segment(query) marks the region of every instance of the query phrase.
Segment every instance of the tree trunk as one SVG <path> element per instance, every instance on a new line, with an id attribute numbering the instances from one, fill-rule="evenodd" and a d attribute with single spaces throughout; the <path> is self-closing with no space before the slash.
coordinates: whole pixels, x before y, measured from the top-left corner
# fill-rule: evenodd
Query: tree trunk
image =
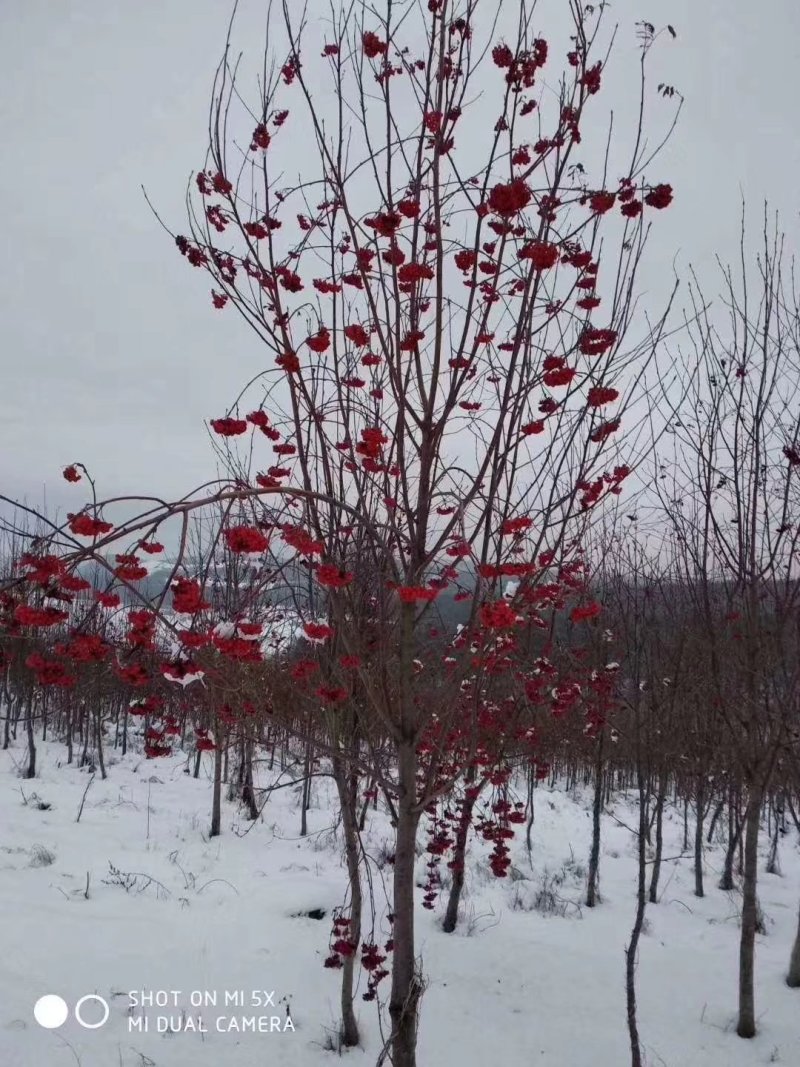
<path id="1" fill-rule="evenodd" d="M 631 1052 L 631 1067 L 642 1067 L 642 1058 L 636 1014 L 635 974 L 638 945 L 644 921 L 646 905 L 646 832 L 648 824 L 647 815 L 644 776 L 639 768 L 638 775 L 639 809 L 639 825 L 637 854 L 638 860 L 637 903 L 634 923 L 629 943 L 625 951 L 626 963 L 626 986 L 627 1020 Z"/>
<path id="2" fill-rule="evenodd" d="M 341 991 L 341 1041 L 344 1046 L 351 1047 L 358 1045 L 360 1036 L 354 1009 L 354 980 L 357 958 L 356 954 L 361 938 L 362 895 L 360 861 L 360 843 L 358 827 L 358 775 L 348 772 L 337 759 L 334 763 L 334 774 L 340 801 L 350 896 L 350 921 L 347 937 L 354 947 L 354 953 L 345 957 L 343 961 Z"/>
<path id="3" fill-rule="evenodd" d="M 3 750 L 8 750 L 10 742 L 10 724 L 12 703 L 10 690 L 9 686 L 10 666 L 6 666 L 3 676 L 0 692 L 0 712 L 2 712 L 4 721 L 3 742 Z"/>
<path id="4" fill-rule="evenodd" d="M 366 818 L 370 801 L 368 795 L 363 802 L 358 820 L 358 828 L 360 833 L 364 832 L 366 824 Z M 372 790 L 376 789 L 376 784 L 374 780 L 372 780 L 369 785 L 367 792 L 371 794 Z"/>
<path id="5" fill-rule="evenodd" d="M 453 932 L 456 928 L 460 901 L 464 883 L 466 846 L 474 807 L 478 794 L 472 795 L 472 788 L 475 777 L 474 767 L 470 766 L 465 781 L 465 794 L 463 799 L 460 819 L 454 843 L 452 867 L 452 882 L 446 911 L 442 925 L 444 932 Z"/>
<path id="6" fill-rule="evenodd" d="M 595 786 L 593 806 L 592 839 L 590 854 L 586 903 L 591 908 L 595 906 L 599 898 L 597 885 L 598 881 L 602 806 L 603 800 L 603 749 L 604 729 L 601 728 L 598 735 L 595 766 Z"/>
<path id="7" fill-rule="evenodd" d="M 16 743 L 17 739 L 19 722 L 22 715 L 24 703 L 24 697 L 20 697 L 17 702 L 14 711 L 14 715 L 12 721 L 12 740 Z"/>
<path id="8" fill-rule="evenodd" d="M 95 731 L 98 759 L 98 763 L 101 773 L 101 779 L 106 781 L 107 777 L 102 739 L 102 729 L 101 712 L 98 707 L 95 717 Z"/>
<path id="9" fill-rule="evenodd" d="M 790 958 L 789 967 L 786 979 L 787 985 L 791 988 L 800 988 L 800 910 L 798 916 L 798 927 Z"/>
<path id="10" fill-rule="evenodd" d="M 694 844 L 694 861 L 695 895 L 702 898 L 704 894 L 703 877 L 703 831 L 705 808 L 705 790 L 700 777 L 698 781 L 696 792 L 696 820 Z"/>
<path id="11" fill-rule="evenodd" d="M 223 748 L 220 732 L 216 728 L 215 733 L 216 746 L 214 752 L 214 768 L 211 825 L 209 837 L 219 836 L 221 832 L 221 788 L 222 782 Z"/>
<path id="12" fill-rule="evenodd" d="M 528 765 L 528 793 L 527 797 L 528 811 L 525 840 L 529 861 L 532 869 L 532 832 L 535 816 L 535 791 L 536 781 L 535 768 L 531 760 Z"/>
<path id="13" fill-rule="evenodd" d="M 246 806 L 250 819 L 254 821 L 258 818 L 259 812 L 255 794 L 253 778 L 253 743 L 252 739 L 248 739 L 245 743 L 244 758 L 244 768 L 242 792 L 242 800 Z"/>
<path id="14" fill-rule="evenodd" d="M 800 821 L 792 803 L 791 797 L 787 794 L 785 799 L 794 823 L 795 827 L 800 835 Z"/>
<path id="15" fill-rule="evenodd" d="M 74 755 L 73 748 L 73 736 L 74 728 L 72 707 L 68 706 L 66 713 L 66 732 L 67 754 L 67 761 L 68 765 L 72 764 Z"/>
<path id="16" fill-rule="evenodd" d="M 417 755 L 414 741 L 405 739 L 398 744 L 398 775 L 399 797 L 397 811 L 396 846 L 393 885 L 394 905 L 392 981 L 389 1009 L 392 1024 L 391 1041 L 391 1060 L 393 1067 L 416 1067 L 416 1048 L 419 1000 L 422 992 L 421 976 L 417 972 L 415 955 L 414 906 L 415 867 L 415 848 L 418 819 L 416 808 L 416 785 Z"/>
<path id="17" fill-rule="evenodd" d="M 88 750 L 90 735 L 89 713 L 85 706 L 81 712 L 80 720 L 81 722 L 81 738 L 83 745 L 79 767 L 83 768 L 89 763 Z"/>
<path id="18" fill-rule="evenodd" d="M 725 806 L 725 799 L 724 796 L 718 803 L 713 813 L 706 838 L 707 844 L 711 844 L 716 826 L 719 819 Z"/>
<path id="19" fill-rule="evenodd" d="M 720 889 L 730 891 L 734 889 L 733 872 L 734 860 L 743 829 L 743 822 L 738 817 L 732 798 L 731 798 L 728 821 L 728 840 L 722 876 L 719 885 Z"/>
<path id="20" fill-rule="evenodd" d="M 755 1037 L 754 963 L 755 938 L 758 921 L 757 886 L 758 860 L 757 854 L 762 794 L 755 786 L 750 792 L 745 816 L 744 843 L 743 894 L 739 965 L 739 1001 L 737 1035 L 743 1038 Z"/>
<path id="21" fill-rule="evenodd" d="M 303 837 L 307 836 L 308 829 L 307 822 L 307 815 L 310 805 L 311 767 L 311 745 L 310 741 L 306 746 L 304 761 L 304 777 L 301 802 L 301 823 L 300 836 Z"/>
<path id="22" fill-rule="evenodd" d="M 25 776 L 28 780 L 34 778 L 36 774 L 36 750 L 33 721 L 34 713 L 34 702 L 32 693 L 28 698 L 26 714 L 26 727 L 29 761 Z"/>
<path id="23" fill-rule="evenodd" d="M 655 834 L 656 840 L 654 861 L 649 890 L 649 901 L 657 904 L 657 891 L 663 852 L 663 813 L 666 789 L 666 775 L 660 779 L 655 808 Z"/>
<path id="24" fill-rule="evenodd" d="M 781 829 L 781 821 L 776 802 L 774 813 L 774 825 L 772 829 L 772 840 L 766 869 L 766 873 L 780 875 L 780 866 L 778 856 L 778 850 L 779 836 Z"/>

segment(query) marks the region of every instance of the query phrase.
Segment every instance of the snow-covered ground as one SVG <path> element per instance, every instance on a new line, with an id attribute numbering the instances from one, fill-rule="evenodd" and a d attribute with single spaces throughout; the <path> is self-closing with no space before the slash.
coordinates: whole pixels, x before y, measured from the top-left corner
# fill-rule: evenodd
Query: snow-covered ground
<path id="1" fill-rule="evenodd" d="M 252 826 L 233 804 L 225 803 L 222 837 L 208 841 L 210 784 L 184 774 L 185 759 L 110 761 L 109 778 L 92 783 L 79 824 L 76 820 L 88 773 L 62 764 L 63 748 L 44 746 L 39 753 L 40 777 L 20 781 L 15 765 L 21 750 L 0 753 L 0 1064 L 4 1067 L 315 1067 L 333 1062 L 325 1040 L 336 1027 L 340 972 L 326 969 L 331 909 L 342 902 L 346 882 L 326 780 L 316 780 L 307 838 L 300 838 L 299 790 L 292 786 L 272 792 L 261 820 Z M 441 912 L 419 911 L 418 935 L 428 986 L 422 1003 L 419 1067 L 488 1066 L 623 1067 L 629 1060 L 625 1015 L 623 952 L 634 911 L 635 864 L 631 809 L 621 797 L 604 820 L 601 871 L 602 905 L 592 911 L 580 907 L 590 830 L 587 799 L 540 787 L 537 791 L 532 870 L 521 838 L 513 847 L 513 877 L 498 882 L 487 871 L 488 846 L 475 844 L 468 876 L 467 919 L 455 935 L 445 935 L 436 923 Z M 800 992 L 783 984 L 800 895 L 800 850 L 793 830 L 781 843 L 782 876 L 761 875 L 760 899 L 769 931 L 757 947 L 759 1037 L 746 1043 L 734 1033 L 738 939 L 737 896 L 716 889 L 722 857 L 718 844 L 707 851 L 707 898 L 695 898 L 690 858 L 678 859 L 682 822 L 673 813 L 667 822 L 661 903 L 648 907 L 638 972 L 639 1023 L 648 1063 L 670 1067 L 744 1067 L 764 1063 L 800 1065 Z M 34 1019 L 33 1006 L 44 994 L 58 994 L 73 1008 L 81 996 L 96 993 L 109 1002 L 110 1016 L 101 1028 L 82 1028 L 72 1015 L 60 1029 L 43 1029 Z M 372 1067 L 382 1045 L 374 1003 L 359 1002 L 364 1047 L 345 1053 L 351 1063 Z M 377 858 L 390 835 L 381 812 L 371 814 L 366 849 Z M 131 1008 L 130 992 L 175 992 L 178 1006 Z M 375 903 L 384 911 L 390 868 L 370 865 Z M 158 1032 L 159 1016 L 175 1024 L 202 1016 L 204 1031 Z M 531 906 L 546 884 L 556 892 L 556 914 L 544 914 Z M 264 1016 L 273 1032 L 236 1032 L 241 1018 Z M 102 1017 L 102 1005 L 91 1000 L 81 1009 L 85 1023 Z M 217 995 L 217 1005 L 192 1007 L 192 991 Z M 138 879 L 127 889 L 111 878 L 109 865 Z M 321 921 L 300 914 L 315 908 L 327 912 Z M 243 991 L 243 1004 L 226 1003 L 237 991 Z"/>

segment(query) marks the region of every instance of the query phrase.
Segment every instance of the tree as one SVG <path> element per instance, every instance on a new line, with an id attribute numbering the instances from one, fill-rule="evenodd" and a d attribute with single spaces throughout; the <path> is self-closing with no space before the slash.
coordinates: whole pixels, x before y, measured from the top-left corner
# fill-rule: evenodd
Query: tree
<path id="1" fill-rule="evenodd" d="M 797 712 L 799 652 L 796 618 L 800 587 L 797 580 L 800 447 L 800 421 L 795 404 L 798 368 L 796 340 L 800 323 L 800 304 L 783 266 L 783 243 L 776 224 L 770 228 L 765 211 L 762 247 L 757 259 L 755 290 L 744 252 L 746 237 L 743 223 L 741 276 L 737 279 L 729 268 L 723 271 L 727 330 L 711 325 L 703 295 L 694 288 L 694 315 L 690 325 L 698 370 L 691 371 L 689 407 L 697 416 L 673 418 L 675 456 L 657 479 L 664 511 L 672 527 L 683 582 L 692 599 L 698 662 L 712 716 L 720 716 L 745 788 L 743 893 L 739 975 L 738 1036 L 755 1036 L 754 951 L 758 923 L 757 852 L 762 808 L 778 757 L 797 741 L 788 729 Z"/>
<path id="2" fill-rule="evenodd" d="M 791 952 L 788 972 L 786 978 L 787 985 L 791 988 L 796 988 L 800 987 L 800 913 L 798 919 L 798 929 Z"/>
<path id="3" fill-rule="evenodd" d="M 90 557 L 133 593 L 146 573 L 139 553 L 156 535 L 178 524 L 175 571 L 202 601 L 206 581 L 182 573 L 189 515 L 214 514 L 214 541 L 280 575 L 291 558 L 308 571 L 318 598 L 301 609 L 303 634 L 326 649 L 319 658 L 333 677 L 313 691 L 324 708 L 340 704 L 386 741 L 377 751 L 354 739 L 341 774 L 349 804 L 356 759 L 382 785 L 395 810 L 390 1042 L 393 1067 L 414 1067 L 423 979 L 415 937 L 415 852 L 422 813 L 451 791 L 475 761 L 480 715 L 501 698 L 539 701 L 543 671 L 532 663 L 526 633 L 547 626 L 554 605 L 587 596 L 580 539 L 594 511 L 618 493 L 645 451 L 658 414 L 635 403 L 646 398 L 667 311 L 633 340 L 636 277 L 651 219 L 673 201 L 671 185 L 651 177 L 653 158 L 644 141 L 645 61 L 657 33 L 642 22 L 639 124 L 619 181 L 581 150 L 582 136 L 599 123 L 596 100 L 604 75 L 600 30 L 604 8 L 569 3 L 571 26 L 565 69 L 552 75 L 551 45 L 531 32 L 532 7 L 523 5 L 505 40 L 497 36 L 495 8 L 477 0 L 432 0 L 420 9 L 355 4 L 333 9 L 324 34 L 284 3 L 282 28 L 273 19 L 256 99 L 239 86 L 229 38 L 213 91 L 207 160 L 189 191 L 189 236 L 173 235 L 180 255 L 211 278 L 214 309 L 236 309 L 269 353 L 270 366 L 254 379 L 264 395 L 211 420 L 210 427 L 232 476 L 111 526 L 114 503 L 97 499 L 52 532 L 51 545 L 65 574 Z M 468 623 L 443 646 L 435 619 L 435 599 L 448 587 L 470 604 Z M 199 676 L 201 656 L 184 643 L 174 654 L 166 675 L 181 684 Z M 298 179 L 287 178 L 282 148 L 293 135 L 308 142 Z M 179 637 L 161 598 L 139 620 L 151 638 L 156 624 Z M 238 657 L 241 633 L 223 639 L 204 630 L 220 656 Z M 595 619 L 601 605 L 586 599 L 571 609 L 575 624 Z M 506 874 L 505 824 L 493 832 L 498 872 Z M 486 100 L 472 99 L 478 71 L 484 68 Z M 384 958 L 370 949 L 366 965 L 376 979 Z M 462 741 L 453 752 L 446 745 L 456 728 Z M 110 564 L 105 552 L 129 544 Z M 166 742 L 156 729 L 150 752 Z M 260 457 L 269 440 L 273 463 Z"/>

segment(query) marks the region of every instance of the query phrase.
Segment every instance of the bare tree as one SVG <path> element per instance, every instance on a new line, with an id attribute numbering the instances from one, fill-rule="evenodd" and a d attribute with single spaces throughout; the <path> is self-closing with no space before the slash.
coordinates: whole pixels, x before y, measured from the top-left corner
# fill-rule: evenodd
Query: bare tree
<path id="1" fill-rule="evenodd" d="M 755 1035 L 754 953 L 758 916 L 757 891 L 758 841 L 762 808 L 778 755 L 792 742 L 787 726 L 797 713 L 798 687 L 797 577 L 800 426 L 797 404 L 800 311 L 792 273 L 785 269 L 782 238 L 776 224 L 771 228 L 765 213 L 762 247 L 754 271 L 747 268 L 743 225 L 741 274 L 723 268 L 724 300 L 729 319 L 724 327 L 711 324 L 706 301 L 695 286 L 693 317 L 689 324 L 698 370 L 687 384 L 691 391 L 688 409 L 696 414 L 672 419 L 674 456 L 665 455 L 658 483 L 663 508 L 671 523 L 683 581 L 693 600 L 699 670 L 707 681 L 706 699 L 710 712 L 723 722 L 745 792 L 743 893 L 739 977 L 739 1036 Z M 698 795 L 698 819 L 703 803 Z"/>

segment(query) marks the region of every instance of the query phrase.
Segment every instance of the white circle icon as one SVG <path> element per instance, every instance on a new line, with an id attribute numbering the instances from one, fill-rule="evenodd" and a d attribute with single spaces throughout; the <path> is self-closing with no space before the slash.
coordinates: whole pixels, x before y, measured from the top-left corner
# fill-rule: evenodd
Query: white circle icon
<path id="1" fill-rule="evenodd" d="M 38 999 L 33 1008 L 34 1016 L 39 1025 L 47 1029 L 55 1029 L 61 1027 L 67 1019 L 69 1012 L 68 1005 L 62 997 L 50 993 Z"/>
<path id="2" fill-rule="evenodd" d="M 107 1001 L 102 997 L 96 994 L 88 994 L 81 997 L 75 1005 L 74 1014 L 77 1021 L 81 1026 L 87 1029 L 94 1029 L 102 1027 L 109 1018 L 110 1010 Z M 86 1022 L 81 1016 L 81 1007 L 89 1001 L 94 1001 L 102 1006 L 104 1014 L 99 1022 Z"/>

